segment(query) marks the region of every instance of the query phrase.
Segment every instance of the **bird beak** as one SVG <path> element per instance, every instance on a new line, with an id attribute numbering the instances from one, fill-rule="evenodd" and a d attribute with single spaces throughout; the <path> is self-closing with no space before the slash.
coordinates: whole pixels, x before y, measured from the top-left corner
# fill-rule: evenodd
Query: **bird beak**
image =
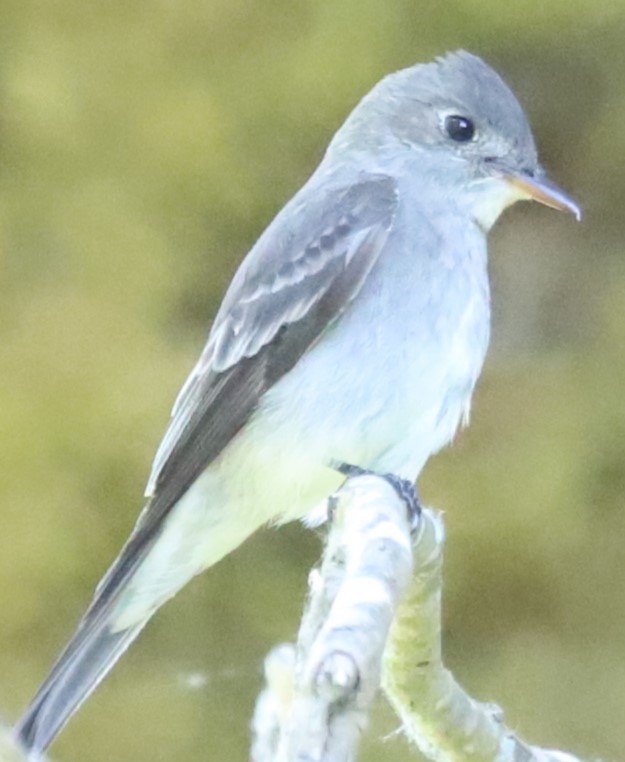
<path id="1" fill-rule="evenodd" d="M 558 186 L 549 179 L 541 168 L 533 174 L 508 167 L 502 164 L 493 164 L 489 167 L 497 175 L 506 181 L 520 199 L 531 199 L 558 210 L 572 213 L 579 222 L 581 218 L 581 209 L 575 201 Z"/>

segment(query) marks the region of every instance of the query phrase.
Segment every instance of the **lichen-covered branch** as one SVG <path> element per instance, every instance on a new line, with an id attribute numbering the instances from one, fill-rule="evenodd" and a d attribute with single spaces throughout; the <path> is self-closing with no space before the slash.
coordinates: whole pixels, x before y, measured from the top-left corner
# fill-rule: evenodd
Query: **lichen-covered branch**
<path id="1" fill-rule="evenodd" d="M 252 755 L 254 762 L 293 762 L 300 760 L 327 762 L 347 762 L 355 759 L 358 740 L 365 725 L 371 703 L 379 687 L 382 655 L 391 622 L 413 569 L 407 508 L 404 503 L 384 480 L 370 476 L 360 476 L 349 480 L 333 499 L 331 527 L 321 566 L 311 574 L 309 599 L 300 629 L 296 651 L 290 653 L 282 646 L 270 653 L 266 663 L 267 687 L 259 699 L 253 722 L 254 741 Z"/>
<path id="2" fill-rule="evenodd" d="M 467 694 L 445 667 L 442 658 L 441 613 L 444 530 L 441 515 L 427 509 L 422 512 L 421 523 L 414 544 L 414 574 L 406 596 L 400 605 L 391 628 L 385 652 L 382 682 L 383 689 L 402 722 L 404 732 L 418 747 L 425 756 L 434 762 L 565 762 L 580 762 L 574 756 L 562 751 L 548 750 L 526 744 L 504 725 L 502 709 L 492 704 L 480 703 Z"/>
<path id="3" fill-rule="evenodd" d="M 369 707 L 380 684 L 401 720 L 403 731 L 432 762 L 580 762 L 579 758 L 562 751 L 548 750 L 525 743 L 503 724 L 503 713 L 497 706 L 478 702 L 467 694 L 445 667 L 442 659 L 441 610 L 444 531 L 441 515 L 424 508 L 416 534 L 411 538 L 405 505 L 383 479 L 370 476 L 350 479 L 338 493 L 321 568 L 311 573 L 309 601 L 301 625 L 297 647 L 280 645 L 266 657 L 266 688 L 259 698 L 253 723 L 254 742 L 252 756 L 253 762 L 354 762 L 358 739 L 366 723 Z"/>

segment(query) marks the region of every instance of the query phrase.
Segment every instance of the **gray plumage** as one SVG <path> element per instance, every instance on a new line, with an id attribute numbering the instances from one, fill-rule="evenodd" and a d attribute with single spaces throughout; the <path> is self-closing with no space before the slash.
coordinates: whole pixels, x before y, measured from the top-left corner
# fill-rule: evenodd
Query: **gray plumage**
<path id="1" fill-rule="evenodd" d="M 462 420 L 467 420 L 472 392 L 481 369 L 489 338 L 489 304 L 485 234 L 503 209 L 518 198 L 532 198 L 579 213 L 573 203 L 544 177 L 526 118 L 514 95 L 494 71 L 475 56 L 461 52 L 389 75 L 362 100 L 333 139 L 319 168 L 264 232 L 235 275 L 214 322 L 205 350 L 177 399 L 169 427 L 156 456 L 147 491 L 148 501 L 126 546 L 103 579 L 76 632 L 17 726 L 17 738 L 30 753 L 40 754 L 115 663 L 159 606 L 196 574 L 221 559 L 261 525 L 304 517 L 341 482 L 330 463 L 341 461 L 415 480 L 428 457 L 450 441 Z"/>

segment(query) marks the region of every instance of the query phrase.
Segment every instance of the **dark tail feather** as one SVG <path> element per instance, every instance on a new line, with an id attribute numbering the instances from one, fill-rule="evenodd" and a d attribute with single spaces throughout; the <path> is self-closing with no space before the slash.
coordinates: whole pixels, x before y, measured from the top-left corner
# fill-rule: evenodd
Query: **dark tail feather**
<path id="1" fill-rule="evenodd" d="M 146 529 L 138 525 L 118 557 L 98 585 L 93 599 L 73 636 L 57 660 L 15 728 L 16 739 L 31 758 L 38 758 L 44 752 L 71 717 L 91 694 L 138 635 L 156 609 L 158 604 L 146 610 L 143 616 L 125 628 L 115 628 L 115 611 L 122 595 L 133 578 L 136 571 L 158 538 L 161 527 L 158 523 Z"/>
<path id="2" fill-rule="evenodd" d="M 61 655 L 29 706 L 17 724 L 15 732 L 18 741 L 28 753 L 36 758 L 43 753 L 70 718 L 93 691 L 140 632 L 146 622 L 142 622 L 124 630 L 115 632 L 105 623 L 96 623 L 91 627 L 80 628 Z"/>
<path id="3" fill-rule="evenodd" d="M 120 554 L 97 587 L 92 601 L 72 638 L 60 656 L 17 725 L 15 731 L 16 739 L 32 759 L 40 757 L 71 717 L 105 677 L 162 603 L 174 594 L 186 580 L 181 577 L 153 589 L 151 595 L 144 595 L 143 605 L 133 609 L 135 619 L 126 619 L 127 627 L 120 627 L 120 614 L 128 614 L 123 605 L 124 595 L 132 584 L 135 574 L 160 537 L 164 522 L 173 504 L 172 495 L 164 491 L 153 498 L 142 514 L 136 528 Z M 214 558 L 215 562 L 243 540 L 252 530 L 247 530 L 232 547 L 223 549 L 219 546 Z M 188 578 L 199 570 L 192 568 Z"/>

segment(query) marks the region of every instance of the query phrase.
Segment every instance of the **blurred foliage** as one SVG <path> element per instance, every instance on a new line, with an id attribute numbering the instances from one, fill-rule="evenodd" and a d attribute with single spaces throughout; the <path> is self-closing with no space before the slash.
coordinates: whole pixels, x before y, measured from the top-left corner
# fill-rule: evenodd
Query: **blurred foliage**
<path id="1" fill-rule="evenodd" d="M 625 189 L 625 5 L 622 1 L 376 0 L 2 0 L 0 32 L 0 406 L 2 534 L 0 540 L 0 708 L 14 718 L 49 666 L 139 512 L 144 479 L 175 392 L 198 354 L 219 298 L 237 263 L 270 218 L 311 172 L 331 135 L 355 102 L 382 74 L 458 46 L 473 50 L 494 64 L 517 91 L 530 114 L 546 166 L 586 209 L 584 224 L 527 203 L 508 213 L 491 238 L 495 320 L 493 346 L 474 406 L 472 428 L 427 467 L 421 489 L 426 500 L 447 513 L 446 650 L 450 664 L 471 691 L 506 708 L 508 721 L 530 740 L 591 756 L 618 757 L 625 743 L 622 709 L 625 698 L 625 269 L 622 200 Z M 319 549 L 314 535 L 296 526 L 260 533 L 166 607 L 54 747 L 57 759 L 245 759 L 248 747 L 248 723 L 266 650 L 295 632 L 307 572 Z M 381 741 L 396 723 L 381 703 L 362 758 L 406 759 L 402 740 Z"/>

